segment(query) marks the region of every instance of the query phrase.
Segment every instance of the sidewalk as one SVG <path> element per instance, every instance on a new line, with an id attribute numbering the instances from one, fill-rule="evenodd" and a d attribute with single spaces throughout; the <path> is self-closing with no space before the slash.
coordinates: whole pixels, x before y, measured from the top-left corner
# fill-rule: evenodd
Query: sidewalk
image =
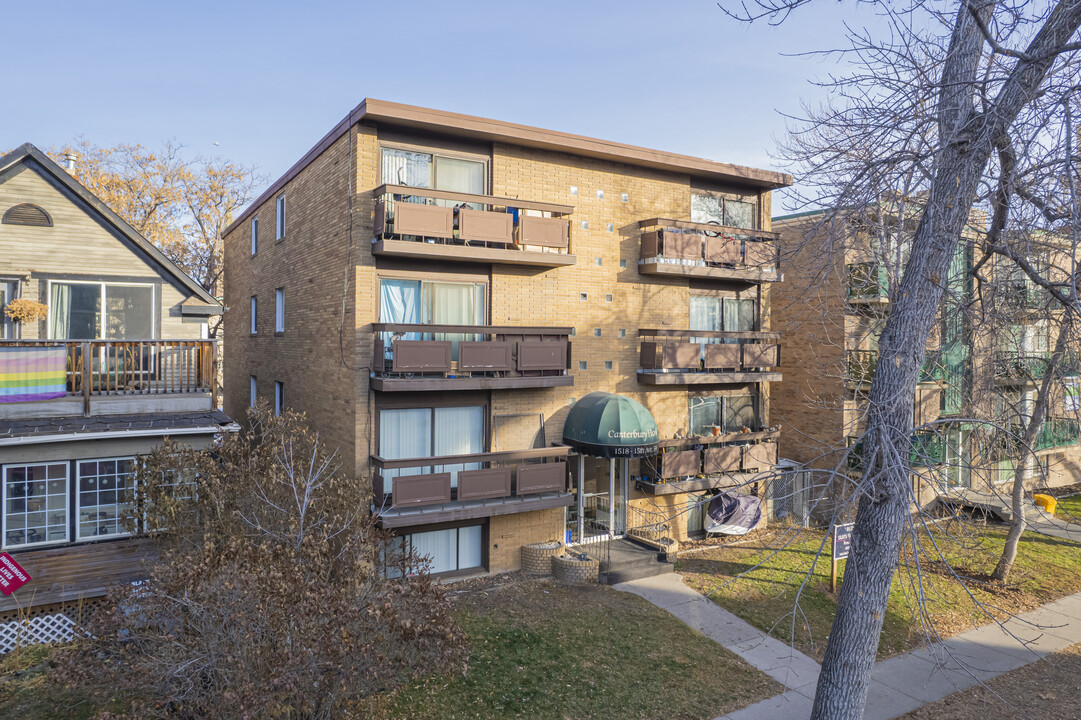
<path id="1" fill-rule="evenodd" d="M 873 671 L 864 714 L 865 720 L 889 720 L 944 697 L 1040 659 L 1049 654 L 1081 642 L 1081 592 L 1006 621 L 973 629 L 931 646 L 879 662 Z M 667 611 L 780 682 L 788 689 L 782 694 L 726 715 L 717 720 L 806 720 L 810 714 L 819 667 L 813 659 L 746 623 L 682 583 L 679 575 L 669 574 L 613 586 L 619 590 L 634 593 Z"/>

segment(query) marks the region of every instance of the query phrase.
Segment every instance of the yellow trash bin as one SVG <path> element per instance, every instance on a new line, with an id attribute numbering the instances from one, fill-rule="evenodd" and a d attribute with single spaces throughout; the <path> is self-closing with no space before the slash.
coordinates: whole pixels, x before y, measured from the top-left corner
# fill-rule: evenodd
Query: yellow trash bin
<path id="1" fill-rule="evenodd" d="M 1054 515 L 1057 504 L 1057 500 L 1051 496 L 1043 494 L 1034 494 L 1033 499 L 1035 503 L 1048 513 Z"/>

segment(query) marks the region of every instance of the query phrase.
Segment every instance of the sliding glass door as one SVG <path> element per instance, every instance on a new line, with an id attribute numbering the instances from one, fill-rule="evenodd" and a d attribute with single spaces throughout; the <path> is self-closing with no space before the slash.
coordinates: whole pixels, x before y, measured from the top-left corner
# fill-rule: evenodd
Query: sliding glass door
<path id="1" fill-rule="evenodd" d="M 90 340 L 94 339 L 133 340 L 153 339 L 155 335 L 155 312 L 154 287 L 150 285 L 51 281 L 49 292 L 49 333 L 52 340 Z"/>
<path id="2" fill-rule="evenodd" d="M 478 454 L 484 452 L 484 430 L 485 406 L 453 407 L 386 409 L 380 411 L 379 456 L 391 460 Z M 448 465 L 428 466 L 384 471 L 384 492 L 391 493 L 393 477 L 434 472 L 450 472 L 452 487 L 457 487 L 458 471 L 481 468 L 480 463 L 453 463 Z"/>

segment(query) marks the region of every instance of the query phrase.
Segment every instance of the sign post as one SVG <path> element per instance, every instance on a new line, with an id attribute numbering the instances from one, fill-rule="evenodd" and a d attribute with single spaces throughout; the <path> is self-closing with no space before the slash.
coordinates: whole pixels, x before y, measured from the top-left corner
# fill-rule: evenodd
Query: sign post
<path id="1" fill-rule="evenodd" d="M 854 523 L 836 524 L 833 529 L 832 542 L 830 591 L 835 594 L 837 591 L 837 570 L 839 561 L 848 559 L 851 547 L 851 536 Z"/>

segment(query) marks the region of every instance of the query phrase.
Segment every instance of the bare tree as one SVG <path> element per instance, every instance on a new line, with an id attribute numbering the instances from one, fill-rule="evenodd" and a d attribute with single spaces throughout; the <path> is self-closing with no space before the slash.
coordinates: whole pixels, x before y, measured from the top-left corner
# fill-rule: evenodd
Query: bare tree
<path id="1" fill-rule="evenodd" d="M 878 4 L 890 33 L 883 39 L 870 32 L 852 33 L 851 73 L 831 81 L 832 101 L 824 109 L 809 111 L 788 146 L 810 201 L 837 211 L 874 202 L 885 188 L 908 188 L 921 192 L 910 251 L 878 344 L 878 359 L 868 399 L 853 547 L 819 679 L 812 714 L 815 720 L 847 720 L 861 717 L 912 496 L 909 474 L 915 388 L 929 337 L 935 324 L 954 256 L 973 208 L 984 202 L 993 215 L 985 249 L 1009 258 L 1062 302 L 1076 307 L 1076 272 L 1058 288 L 1037 272 L 1026 251 L 1000 238 L 1018 201 L 1060 215 L 1072 226 L 1073 195 L 1061 196 L 1062 178 L 1071 183 L 1075 172 L 1071 141 L 1071 107 L 1077 85 L 1077 32 L 1081 22 L 1081 0 L 1033 3 L 962 0 L 958 3 L 914 2 L 900 11 L 885 2 Z M 741 5 L 730 12 L 747 21 L 765 17 L 778 22 L 809 0 L 758 0 L 754 6 Z"/>

